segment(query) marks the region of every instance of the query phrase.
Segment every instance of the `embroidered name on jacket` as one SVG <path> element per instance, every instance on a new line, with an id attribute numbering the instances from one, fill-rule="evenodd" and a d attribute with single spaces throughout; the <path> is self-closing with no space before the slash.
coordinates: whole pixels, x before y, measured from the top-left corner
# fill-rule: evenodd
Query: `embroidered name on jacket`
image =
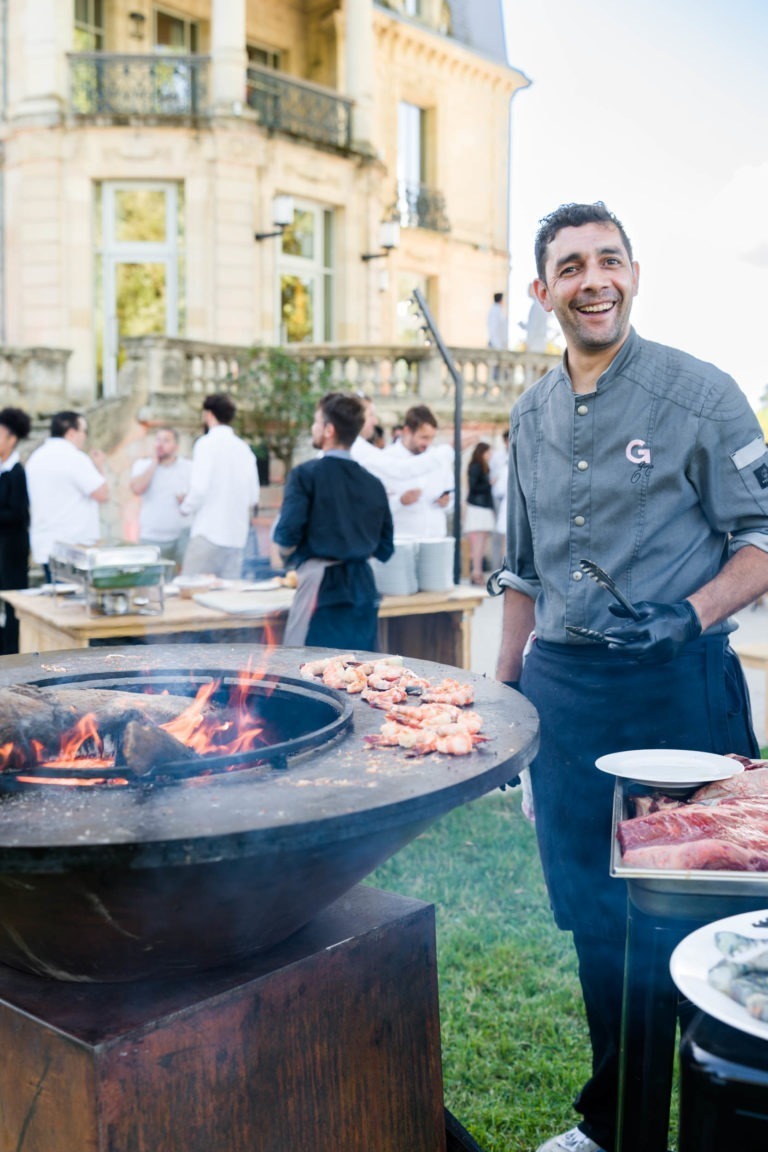
<path id="1" fill-rule="evenodd" d="M 636 466 L 631 475 L 631 483 L 636 485 L 644 474 L 649 474 L 653 469 L 651 462 L 651 450 L 643 439 L 633 439 L 626 445 L 625 454 L 628 461 Z"/>

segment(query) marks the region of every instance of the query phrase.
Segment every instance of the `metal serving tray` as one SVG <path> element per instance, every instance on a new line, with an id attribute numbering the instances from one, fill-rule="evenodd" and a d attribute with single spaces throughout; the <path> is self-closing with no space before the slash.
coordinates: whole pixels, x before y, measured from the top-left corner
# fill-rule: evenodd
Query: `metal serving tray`
<path id="1" fill-rule="evenodd" d="M 51 560 L 61 565 L 65 565 L 85 573 L 98 568 L 121 568 L 141 566 L 158 562 L 160 558 L 160 548 L 155 545 L 119 545 L 106 547 L 74 545 L 56 541 L 51 551 Z"/>
<path id="2" fill-rule="evenodd" d="M 611 876 L 627 880 L 630 899 L 637 907 L 649 914 L 680 919 L 712 920 L 740 912 L 768 906 L 768 873 L 721 870 L 690 870 L 629 867 L 623 865 L 617 831 L 619 822 L 631 817 L 630 795 L 650 791 L 622 778 L 617 778 L 614 791 L 612 852 L 610 870 Z"/>

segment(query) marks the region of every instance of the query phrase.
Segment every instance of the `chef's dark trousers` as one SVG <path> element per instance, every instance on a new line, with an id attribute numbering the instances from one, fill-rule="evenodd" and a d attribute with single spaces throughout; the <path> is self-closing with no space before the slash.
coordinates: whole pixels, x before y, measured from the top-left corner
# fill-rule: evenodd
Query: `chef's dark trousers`
<path id="1" fill-rule="evenodd" d="M 598 756 L 625 749 L 670 747 L 755 756 L 759 750 L 752 728 L 747 690 L 740 665 L 725 636 L 713 636 L 692 641 L 675 660 L 663 665 L 642 665 L 600 646 L 535 642 L 523 668 L 520 688 L 538 710 L 541 724 L 540 749 L 531 766 L 537 836 L 544 874 L 557 926 L 573 931 L 593 1055 L 593 1073 L 575 1103 L 584 1118 L 578 1126 L 608 1152 L 614 1148 L 626 911 L 626 884 L 610 876 L 614 778 L 595 769 Z"/>

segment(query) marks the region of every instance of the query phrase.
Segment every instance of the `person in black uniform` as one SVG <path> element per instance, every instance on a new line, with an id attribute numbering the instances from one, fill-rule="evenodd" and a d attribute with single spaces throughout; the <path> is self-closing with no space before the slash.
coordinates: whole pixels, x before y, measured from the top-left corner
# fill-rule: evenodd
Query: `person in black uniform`
<path id="1" fill-rule="evenodd" d="M 29 523 L 29 503 L 25 473 L 19 457 L 17 443 L 28 436 L 31 426 L 30 418 L 22 409 L 7 406 L 0 411 L 0 591 L 26 588 L 28 583 Z M 0 654 L 9 655 L 18 652 L 18 622 L 11 606 L 6 604 L 4 625 L 0 629 Z"/>
<path id="2" fill-rule="evenodd" d="M 318 406 L 312 428 L 312 444 L 324 454 L 295 467 L 289 475 L 274 538 L 283 559 L 291 558 L 297 565 L 298 588 L 289 616 L 283 643 L 294 646 L 307 645 L 375 651 L 377 644 L 378 593 L 368 558 L 386 561 L 393 554 L 393 523 L 386 492 L 381 481 L 354 461 L 349 452 L 363 425 L 366 410 L 357 396 L 335 391 L 324 396 Z"/>

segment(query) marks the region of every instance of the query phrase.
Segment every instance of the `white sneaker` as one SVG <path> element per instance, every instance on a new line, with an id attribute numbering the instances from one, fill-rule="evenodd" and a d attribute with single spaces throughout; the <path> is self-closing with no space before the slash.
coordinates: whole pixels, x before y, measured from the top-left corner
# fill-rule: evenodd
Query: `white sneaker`
<path id="1" fill-rule="evenodd" d="M 604 1152 L 598 1145 L 581 1131 L 577 1126 L 568 1131 L 552 1138 L 538 1147 L 537 1152 Z"/>

